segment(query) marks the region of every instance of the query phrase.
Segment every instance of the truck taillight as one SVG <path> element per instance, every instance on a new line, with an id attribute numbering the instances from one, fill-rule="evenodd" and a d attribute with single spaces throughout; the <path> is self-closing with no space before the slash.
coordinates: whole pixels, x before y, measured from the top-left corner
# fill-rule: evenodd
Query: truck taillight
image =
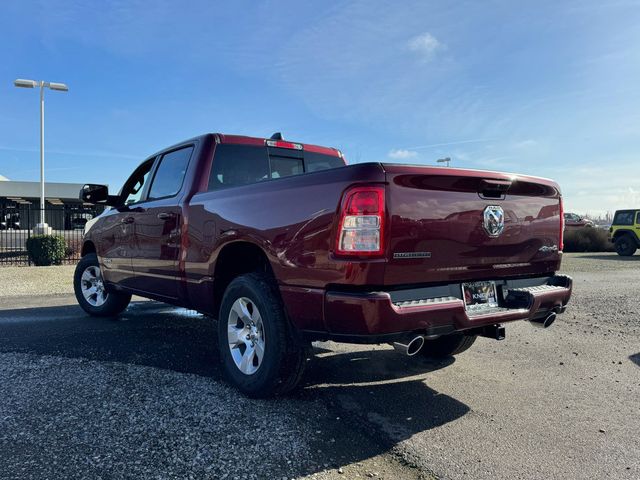
<path id="1" fill-rule="evenodd" d="M 340 219 L 337 240 L 336 253 L 343 255 L 366 256 L 383 254 L 383 240 L 385 209 L 385 195 L 383 186 L 369 186 L 365 187 L 354 187 L 345 192 L 341 206 Z"/>
<path id="2" fill-rule="evenodd" d="M 564 232 L 565 226 L 564 213 L 563 200 L 562 196 L 559 197 L 560 205 L 559 209 L 560 219 L 559 244 L 558 247 L 560 252 L 562 252 L 564 247 Z"/>

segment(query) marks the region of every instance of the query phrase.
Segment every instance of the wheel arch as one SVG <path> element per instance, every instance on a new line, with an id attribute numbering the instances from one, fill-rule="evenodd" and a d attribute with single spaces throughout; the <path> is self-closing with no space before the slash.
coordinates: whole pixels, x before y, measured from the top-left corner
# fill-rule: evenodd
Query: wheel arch
<path id="1" fill-rule="evenodd" d="M 97 251 L 94 243 L 90 240 L 87 240 L 82 244 L 81 257 L 87 256 L 85 255 L 92 253 L 96 253 L 97 255 Z"/>
<path id="2" fill-rule="evenodd" d="M 627 229 L 619 229 L 614 232 L 614 233 L 612 238 L 614 242 L 619 238 L 624 235 L 627 235 L 631 237 L 636 243 L 636 245 L 640 246 L 640 242 L 637 235 L 633 230 Z"/>
<path id="3" fill-rule="evenodd" d="M 227 244 L 223 246 L 217 256 L 213 273 L 213 311 L 218 313 L 225 290 L 232 280 L 240 275 L 256 271 L 264 272 L 275 281 L 276 278 L 274 274 L 273 269 L 266 253 L 262 248 L 254 243 L 242 240 L 238 240 Z"/>

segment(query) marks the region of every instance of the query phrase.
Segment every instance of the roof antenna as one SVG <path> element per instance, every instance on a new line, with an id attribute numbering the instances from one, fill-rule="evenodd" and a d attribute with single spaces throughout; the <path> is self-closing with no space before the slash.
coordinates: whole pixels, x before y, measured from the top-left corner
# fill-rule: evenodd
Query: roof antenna
<path id="1" fill-rule="evenodd" d="M 276 132 L 269 138 L 272 140 L 283 140 L 283 138 L 281 132 Z"/>

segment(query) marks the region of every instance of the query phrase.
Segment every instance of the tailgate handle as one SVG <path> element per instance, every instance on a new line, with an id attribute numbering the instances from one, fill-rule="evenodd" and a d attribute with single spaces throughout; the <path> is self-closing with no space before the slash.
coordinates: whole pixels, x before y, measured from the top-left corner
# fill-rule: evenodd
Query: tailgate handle
<path id="1" fill-rule="evenodd" d="M 480 188 L 478 193 L 483 197 L 492 198 L 504 198 L 509 188 L 510 188 L 513 181 L 509 180 L 483 179 L 480 183 Z"/>

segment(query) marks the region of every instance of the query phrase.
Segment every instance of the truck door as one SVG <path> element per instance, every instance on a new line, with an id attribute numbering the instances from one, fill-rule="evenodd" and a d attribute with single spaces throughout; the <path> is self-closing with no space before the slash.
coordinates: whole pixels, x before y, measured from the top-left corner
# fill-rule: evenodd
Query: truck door
<path id="1" fill-rule="evenodd" d="M 135 289 L 161 296 L 174 299 L 178 297 L 179 285 L 181 280 L 178 266 L 180 250 L 182 214 L 180 204 L 182 187 L 185 175 L 194 147 L 190 145 L 162 154 L 159 158 L 152 174 L 151 182 L 144 201 L 137 206 L 130 214 L 133 227 L 133 243 L 132 264 L 135 277 Z"/>
<path id="2" fill-rule="evenodd" d="M 131 215 L 143 199 L 143 194 L 147 187 L 148 179 L 154 163 L 155 157 L 145 161 L 136 169 L 125 183 L 120 194 L 123 206 L 106 212 L 104 216 L 104 221 L 100 238 L 100 245 L 102 268 L 106 280 L 130 288 L 134 288 L 135 280 L 132 264 L 132 259 L 134 247 L 133 240 L 133 225 Z"/>

